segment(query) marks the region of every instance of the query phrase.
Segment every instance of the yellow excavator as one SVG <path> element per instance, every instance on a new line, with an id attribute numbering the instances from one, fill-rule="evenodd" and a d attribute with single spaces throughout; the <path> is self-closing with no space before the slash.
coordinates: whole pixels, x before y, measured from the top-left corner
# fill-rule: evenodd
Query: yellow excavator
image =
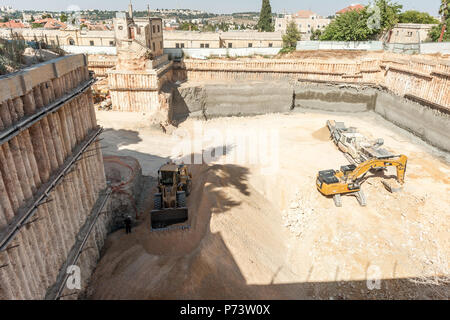
<path id="1" fill-rule="evenodd" d="M 332 196 L 336 206 L 342 207 L 341 196 L 346 195 L 350 195 L 356 197 L 361 206 L 367 206 L 366 197 L 361 189 L 361 185 L 370 171 L 382 170 L 388 167 L 396 167 L 397 173 L 397 180 L 400 185 L 404 184 L 407 162 L 408 158 L 404 155 L 400 155 L 396 156 L 391 156 L 383 158 L 379 158 L 371 159 L 356 166 L 354 164 L 341 167 L 339 171 L 331 170 L 320 171 L 317 177 L 316 184 L 319 191 L 326 196 Z M 397 192 L 400 190 L 393 187 L 385 181 L 383 181 L 384 186 L 391 192 Z"/>

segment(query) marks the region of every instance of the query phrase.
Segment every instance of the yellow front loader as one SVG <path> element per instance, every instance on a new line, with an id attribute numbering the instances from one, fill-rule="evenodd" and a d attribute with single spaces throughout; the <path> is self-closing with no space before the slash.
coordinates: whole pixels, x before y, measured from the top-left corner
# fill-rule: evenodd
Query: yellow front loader
<path id="1" fill-rule="evenodd" d="M 393 156 L 383 158 L 372 159 L 357 165 L 350 165 L 341 167 L 339 171 L 331 170 L 320 171 L 317 177 L 316 184 L 319 191 L 326 196 L 332 196 L 336 206 L 342 207 L 341 196 L 346 195 L 351 195 L 356 197 L 361 206 L 366 206 L 366 197 L 361 189 L 361 185 L 365 180 L 366 176 L 370 171 L 382 169 L 389 167 L 396 167 L 398 184 L 399 183 L 403 186 L 406 172 L 407 158 L 405 155 Z M 396 191 L 388 184 L 384 182 L 385 187 L 392 192 Z"/>
<path id="2" fill-rule="evenodd" d="M 192 176 L 186 165 L 179 165 L 169 162 L 161 167 L 158 173 L 158 191 L 154 196 L 154 208 L 151 212 L 151 226 L 152 230 L 169 228 L 172 225 L 183 223 L 188 221 L 189 215 L 186 199 L 190 194 L 192 187 Z"/>

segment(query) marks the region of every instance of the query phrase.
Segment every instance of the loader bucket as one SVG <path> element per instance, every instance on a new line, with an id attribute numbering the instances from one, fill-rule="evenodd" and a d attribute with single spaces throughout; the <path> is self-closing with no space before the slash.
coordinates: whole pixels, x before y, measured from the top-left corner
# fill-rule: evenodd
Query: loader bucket
<path id="1" fill-rule="evenodd" d="M 151 229 L 161 229 L 166 228 L 172 225 L 182 223 L 188 221 L 188 208 L 177 208 L 173 209 L 153 210 L 151 213 Z"/>

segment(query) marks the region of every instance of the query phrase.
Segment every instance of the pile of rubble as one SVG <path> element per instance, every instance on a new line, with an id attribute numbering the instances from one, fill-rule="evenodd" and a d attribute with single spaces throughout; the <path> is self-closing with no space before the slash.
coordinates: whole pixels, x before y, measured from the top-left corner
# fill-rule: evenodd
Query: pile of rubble
<path id="1" fill-rule="evenodd" d="M 291 233 L 292 233 L 298 238 L 303 234 L 304 228 L 308 225 L 308 221 L 313 217 L 315 211 L 310 199 L 310 194 L 303 193 L 298 190 L 295 195 L 295 199 L 290 203 L 289 208 L 283 211 L 283 216 L 284 226 L 289 229 Z"/>

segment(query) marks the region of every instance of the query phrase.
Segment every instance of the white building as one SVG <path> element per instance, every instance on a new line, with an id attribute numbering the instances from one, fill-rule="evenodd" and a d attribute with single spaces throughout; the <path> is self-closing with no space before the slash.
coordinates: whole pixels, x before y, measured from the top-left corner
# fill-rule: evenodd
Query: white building
<path id="1" fill-rule="evenodd" d="M 330 23 L 332 19 L 325 18 L 311 11 L 307 10 L 301 10 L 296 13 L 291 15 L 286 15 L 281 18 L 276 18 L 275 23 L 275 31 L 285 33 L 288 25 L 291 21 L 295 22 L 302 36 L 302 40 L 310 40 L 311 34 L 316 30 L 324 30 Z"/>

